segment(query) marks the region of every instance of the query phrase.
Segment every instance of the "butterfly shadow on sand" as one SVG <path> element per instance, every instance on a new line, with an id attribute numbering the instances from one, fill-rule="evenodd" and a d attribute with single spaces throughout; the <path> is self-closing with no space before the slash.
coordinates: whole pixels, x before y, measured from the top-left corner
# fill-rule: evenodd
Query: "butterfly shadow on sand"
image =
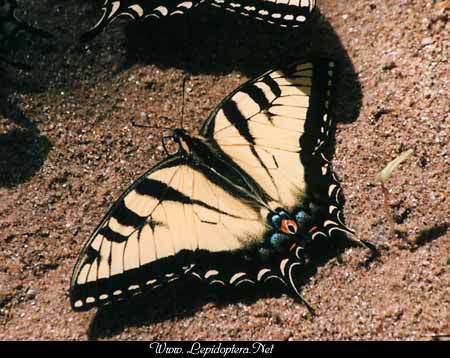
<path id="1" fill-rule="evenodd" d="M 217 8 L 201 7 L 195 11 L 179 17 L 170 17 L 159 20 L 132 21 L 126 20 L 125 32 L 126 36 L 124 43 L 127 49 L 127 59 L 123 66 L 128 67 L 134 64 L 154 64 L 162 68 L 177 68 L 193 74 L 212 74 L 223 75 L 237 71 L 249 77 L 253 77 L 271 68 L 275 68 L 294 62 L 303 57 L 320 56 L 337 60 L 341 66 L 341 72 L 337 92 L 337 121 L 349 123 L 358 117 L 362 99 L 362 91 L 351 60 L 334 29 L 317 8 L 308 22 L 299 28 L 291 29 L 267 24 L 262 22 L 225 13 Z M 117 37 L 117 29 L 112 33 L 107 33 L 115 24 L 111 24 L 100 36 L 108 36 Z"/>

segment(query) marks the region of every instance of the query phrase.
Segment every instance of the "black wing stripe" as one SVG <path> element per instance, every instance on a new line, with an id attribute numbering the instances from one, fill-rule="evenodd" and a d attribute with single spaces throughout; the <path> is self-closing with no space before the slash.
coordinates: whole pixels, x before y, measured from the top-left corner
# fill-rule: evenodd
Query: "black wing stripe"
<path id="1" fill-rule="evenodd" d="M 238 108 L 236 104 L 232 99 L 224 104 L 223 108 L 223 112 L 228 121 L 230 122 L 249 143 L 254 144 L 254 138 L 251 134 L 248 125 L 247 118 L 244 117 L 242 113 Z"/>
<path id="2" fill-rule="evenodd" d="M 145 221 L 145 217 L 142 217 L 138 215 L 133 211 L 128 208 L 123 200 L 122 199 L 119 203 L 113 216 L 121 225 L 128 226 L 139 227 L 143 225 Z"/>
<path id="3" fill-rule="evenodd" d="M 281 96 L 281 92 L 282 93 L 280 88 L 273 78 L 267 75 L 262 78 L 262 82 L 269 86 L 269 87 L 275 96 L 277 97 Z"/>
<path id="4" fill-rule="evenodd" d="M 243 89 L 243 92 L 249 95 L 254 102 L 257 103 L 261 110 L 266 109 L 270 104 L 270 103 L 263 91 L 261 89 L 254 85 L 253 85 Z"/>
<path id="5" fill-rule="evenodd" d="M 128 238 L 128 236 L 121 235 L 121 234 L 114 231 L 108 226 L 106 226 L 101 229 L 100 228 L 99 234 L 100 234 L 105 237 L 110 241 L 117 242 L 115 243 L 120 243 L 125 242 Z"/>

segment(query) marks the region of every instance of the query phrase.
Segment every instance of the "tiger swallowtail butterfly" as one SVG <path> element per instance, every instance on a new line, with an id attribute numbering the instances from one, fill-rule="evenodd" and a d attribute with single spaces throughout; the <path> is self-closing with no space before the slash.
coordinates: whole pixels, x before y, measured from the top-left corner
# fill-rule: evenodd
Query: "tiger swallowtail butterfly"
<path id="1" fill-rule="evenodd" d="M 70 297 L 73 309 L 79 311 L 116 302 L 180 279 L 185 276 L 192 276 L 213 284 L 228 286 L 261 283 L 271 279 L 280 279 L 297 297 L 301 298 L 295 277 L 295 270 L 302 267 L 305 248 L 318 237 L 329 238 L 337 231 L 351 234 L 342 217 L 341 187 L 324 152 L 333 122 L 328 113 L 336 69 L 334 61 L 315 59 L 272 70 L 247 82 L 229 94 L 212 112 L 198 135 L 190 135 L 183 129 L 175 130 L 172 138 L 178 145 L 178 151 L 153 167 L 133 183 L 115 203 L 86 242 L 75 266 L 71 282 Z"/>

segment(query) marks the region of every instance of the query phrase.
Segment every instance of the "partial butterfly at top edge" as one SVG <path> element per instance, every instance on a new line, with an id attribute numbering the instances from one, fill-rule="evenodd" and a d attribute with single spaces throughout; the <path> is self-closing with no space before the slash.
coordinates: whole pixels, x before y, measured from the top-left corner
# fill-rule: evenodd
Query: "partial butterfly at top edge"
<path id="1" fill-rule="evenodd" d="M 148 18 L 154 18 L 158 19 L 169 16 L 182 15 L 204 3 L 223 9 L 227 11 L 254 18 L 271 24 L 275 24 L 284 27 L 296 28 L 306 21 L 310 16 L 315 6 L 316 0 L 105 0 L 102 8 L 103 14 L 99 21 L 87 32 L 82 35 L 80 41 L 88 41 L 97 35 L 110 23 L 120 16 L 126 16 L 133 19 Z"/>
<path id="2" fill-rule="evenodd" d="M 332 124 L 328 111 L 335 74 L 335 64 L 331 61 L 318 59 L 303 62 L 267 72 L 234 90 L 214 109 L 197 136 L 191 136 L 182 129 L 175 130 L 173 138 L 179 145 L 178 152 L 159 163 L 134 182 L 111 208 L 82 249 L 71 279 L 70 298 L 73 310 L 80 311 L 122 300 L 189 275 L 213 284 L 237 286 L 244 283 L 260 283 L 274 278 L 281 280 L 301 300 L 295 277 L 294 267 L 302 265 L 304 247 L 319 237 L 330 237 L 337 231 L 352 233 L 344 224 L 341 212 L 340 186 L 323 152 Z"/>

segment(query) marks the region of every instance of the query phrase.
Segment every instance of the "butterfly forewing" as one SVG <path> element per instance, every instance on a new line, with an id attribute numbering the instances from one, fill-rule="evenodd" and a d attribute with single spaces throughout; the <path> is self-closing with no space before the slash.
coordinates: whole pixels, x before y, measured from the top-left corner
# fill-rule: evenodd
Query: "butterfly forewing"
<path id="1" fill-rule="evenodd" d="M 316 61 L 289 66 L 281 70 L 271 71 L 246 84 L 229 95 L 209 118 L 202 130 L 203 135 L 215 141 L 220 149 L 246 173 L 252 177 L 279 206 L 288 209 L 297 207 L 307 185 L 305 181 L 304 166 L 300 158 L 301 151 L 304 157 L 310 156 L 322 146 L 329 134 L 330 119 L 326 116 L 334 73 L 334 62 L 317 60 Z M 304 140 L 304 145 L 300 146 L 307 121 L 309 126 L 306 136 L 316 141 L 310 143 Z"/>

